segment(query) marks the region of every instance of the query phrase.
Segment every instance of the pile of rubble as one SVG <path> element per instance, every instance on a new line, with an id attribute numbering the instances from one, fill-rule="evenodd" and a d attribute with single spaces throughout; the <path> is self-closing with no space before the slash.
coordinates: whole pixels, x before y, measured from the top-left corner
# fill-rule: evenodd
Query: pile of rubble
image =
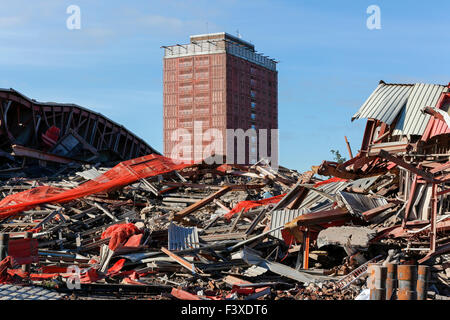
<path id="1" fill-rule="evenodd" d="M 3 199 L 0 206 L 7 200 L 8 206 L 0 208 L 0 216 L 8 216 L 0 223 L 3 245 L 1 276 L 2 282 L 19 285 L 40 285 L 79 298 L 113 298 L 244 299 L 354 299 L 365 284 L 366 271 L 352 277 L 352 271 L 376 257 L 382 260 L 389 250 L 395 250 L 403 263 L 423 259 L 430 240 L 429 227 L 420 225 L 411 229 L 400 229 L 405 205 L 398 198 L 398 191 L 392 188 L 398 181 L 392 171 L 382 175 L 352 180 L 337 178 L 322 180 L 314 178 L 312 171 L 302 174 L 283 168 L 276 171 L 261 162 L 249 167 L 225 165 L 220 166 L 188 165 L 184 168 L 144 178 L 136 177 L 136 182 L 72 200 L 49 202 L 39 194 L 37 207 L 29 208 L 33 199 L 30 191 L 48 187 L 63 189 L 62 194 L 76 190 L 91 181 L 106 181 L 107 168 L 93 166 L 55 179 L 10 179 L 3 182 L 1 188 Z M 429 255 L 424 258 L 432 262 L 434 278 L 430 282 L 441 296 L 449 293 L 443 285 L 447 280 L 448 262 L 445 255 L 437 255 L 442 260 L 438 262 Z M 350 279 L 352 283 L 343 291 L 337 285 Z M 70 291 L 78 279 L 80 283 L 80 290 Z M 18 195 L 23 195 L 27 202 L 18 202 Z M 26 210 L 14 212 L 14 206 L 20 206 Z M 164 158 L 153 156 L 155 162 Z M 444 239 L 439 233 L 436 241 Z"/>
<path id="2" fill-rule="evenodd" d="M 403 299 L 405 295 L 392 293 L 403 290 L 401 280 L 388 294 L 386 277 L 380 280 L 377 273 L 394 265 L 428 266 L 426 280 L 410 282 L 409 292 L 418 291 L 426 293 L 406 296 L 424 299 L 446 299 L 450 294 L 449 194 L 450 157 L 443 144 L 433 153 L 429 152 L 442 136 L 430 127 L 441 121 L 440 126 L 446 125 L 445 119 L 420 112 L 429 121 L 422 126 L 428 131 L 417 136 L 416 128 L 401 127 L 397 118 L 408 116 L 409 96 L 430 95 L 423 87 L 381 84 L 361 108 L 356 117 L 369 117 L 361 149 L 355 157 L 341 163 L 326 161 L 309 171 L 301 173 L 281 167 L 276 170 L 263 160 L 251 166 L 226 164 L 216 165 L 177 163 L 156 153 L 121 162 L 111 168 L 104 164 L 58 164 L 49 175 L 37 177 L 27 174 L 4 178 L 0 186 L 0 284 L 14 286 L 38 286 L 57 293 L 61 299 L 93 299 L 97 298 L 211 300 L 295 299 L 304 300 L 364 299 L 364 291 L 379 299 Z M 397 114 L 377 120 L 372 111 L 378 108 L 396 108 Z M 450 100 L 445 86 L 433 106 L 440 110 Z M 404 109 L 397 108 L 398 92 L 392 89 L 404 90 Z M 413 130 L 408 136 L 396 135 L 396 130 Z"/>

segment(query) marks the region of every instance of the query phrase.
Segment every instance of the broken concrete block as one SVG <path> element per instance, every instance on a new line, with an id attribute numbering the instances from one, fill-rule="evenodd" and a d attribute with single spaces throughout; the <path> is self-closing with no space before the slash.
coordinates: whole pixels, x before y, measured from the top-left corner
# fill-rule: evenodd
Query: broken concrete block
<path id="1" fill-rule="evenodd" d="M 318 235 L 317 242 L 318 248 L 328 245 L 335 245 L 344 247 L 347 246 L 355 247 L 364 248 L 368 247 L 368 243 L 376 234 L 376 232 L 370 228 L 364 227 L 340 226 L 342 227 L 332 227 L 322 230 Z"/>

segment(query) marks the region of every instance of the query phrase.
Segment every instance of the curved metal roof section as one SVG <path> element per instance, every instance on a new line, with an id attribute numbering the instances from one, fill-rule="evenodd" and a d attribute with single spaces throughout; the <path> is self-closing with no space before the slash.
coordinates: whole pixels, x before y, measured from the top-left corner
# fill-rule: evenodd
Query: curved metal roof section
<path id="1" fill-rule="evenodd" d="M 404 84 L 387 84 L 381 81 L 379 85 L 357 112 L 353 115 L 352 120 L 364 118 L 371 118 L 379 120 L 390 125 L 405 105 L 414 85 Z"/>
<path id="2" fill-rule="evenodd" d="M 144 140 L 133 133 L 123 126 L 113 121 L 100 113 L 91 110 L 76 104 L 68 103 L 44 102 L 40 102 L 29 98 L 23 94 L 12 88 L 8 89 L 0 88 L 0 92 L 8 93 L 13 94 L 19 97 L 19 99 L 23 99 L 27 101 L 32 105 L 47 106 L 51 106 L 70 107 L 77 108 L 103 118 L 118 127 L 119 127 L 130 135 L 134 137 L 138 140 L 144 145 L 148 147 L 152 152 L 156 154 L 161 155 L 158 151 L 145 142 Z"/>
<path id="3" fill-rule="evenodd" d="M 394 129 L 392 135 L 423 135 L 431 115 L 420 112 L 426 106 L 435 107 L 442 93 L 448 92 L 449 87 L 441 85 L 417 83 L 419 84 L 390 84 L 380 81 L 379 85 L 366 101 L 355 114 L 352 118 L 352 120 L 364 118 L 371 118 L 379 120 L 391 126 L 395 119 L 399 117 Z"/>
<path id="4" fill-rule="evenodd" d="M 442 93 L 447 92 L 448 87 L 440 85 L 428 84 L 415 84 L 411 92 L 406 105 L 402 110 L 398 121 L 393 131 L 392 135 L 423 135 L 424 132 L 431 116 L 420 111 L 427 106 L 434 107 L 436 106 Z"/>

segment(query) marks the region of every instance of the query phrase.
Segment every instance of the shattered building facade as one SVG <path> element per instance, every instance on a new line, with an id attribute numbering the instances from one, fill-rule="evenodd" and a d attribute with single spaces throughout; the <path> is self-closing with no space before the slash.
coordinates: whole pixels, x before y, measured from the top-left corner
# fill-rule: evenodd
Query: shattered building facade
<path id="1" fill-rule="evenodd" d="M 448 147 L 450 86 L 419 84 L 387 84 L 382 81 L 352 118 L 367 120 L 361 147 L 356 156 L 343 163 L 324 161 L 303 174 L 283 167 L 276 171 L 262 161 L 252 165 L 189 163 L 177 163 L 156 153 L 121 162 L 112 167 L 100 164 L 83 164 L 51 177 L 3 179 L 0 186 L 0 298 L 9 299 L 22 290 L 36 290 L 55 299 L 94 299 L 114 295 L 119 298 L 198 300 L 339 300 L 447 300 L 450 296 L 449 180 L 450 162 Z M 71 275 L 67 270 L 75 267 L 79 270 L 80 290 L 69 289 Z"/>

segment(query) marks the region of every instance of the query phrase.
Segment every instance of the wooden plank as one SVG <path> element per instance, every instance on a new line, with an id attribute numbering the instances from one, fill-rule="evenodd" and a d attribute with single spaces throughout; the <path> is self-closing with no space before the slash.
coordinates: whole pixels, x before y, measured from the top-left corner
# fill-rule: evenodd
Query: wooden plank
<path id="1" fill-rule="evenodd" d="M 192 264 L 188 262 L 188 261 L 172 252 L 167 249 L 163 247 L 161 249 L 162 253 L 163 252 L 178 263 L 189 270 L 193 273 L 195 274 L 199 272 L 199 270 Z"/>
<path id="2" fill-rule="evenodd" d="M 450 161 L 448 162 L 447 162 L 443 164 L 441 164 L 430 170 L 430 173 L 435 174 L 441 171 L 443 171 L 450 168 Z"/>
<path id="3" fill-rule="evenodd" d="M 161 184 L 166 186 L 177 187 L 186 187 L 200 189 L 206 189 L 217 190 L 221 188 L 221 187 L 214 185 L 200 184 L 185 182 L 162 181 Z M 259 189 L 264 188 L 265 184 L 228 184 L 225 186 L 227 186 L 234 190 L 242 190 Z"/>
<path id="4" fill-rule="evenodd" d="M 178 221 L 189 214 L 199 209 L 207 204 L 211 202 L 215 199 L 218 198 L 226 193 L 232 189 L 228 186 L 225 186 L 216 192 L 205 198 L 180 211 L 176 213 L 175 214 L 173 219 Z"/>
<path id="5" fill-rule="evenodd" d="M 235 219 L 232 224 L 229 232 L 232 233 L 235 228 L 237 224 L 237 223 L 240 219 L 245 210 L 245 208 L 243 208 L 239 213 L 237 217 Z"/>

